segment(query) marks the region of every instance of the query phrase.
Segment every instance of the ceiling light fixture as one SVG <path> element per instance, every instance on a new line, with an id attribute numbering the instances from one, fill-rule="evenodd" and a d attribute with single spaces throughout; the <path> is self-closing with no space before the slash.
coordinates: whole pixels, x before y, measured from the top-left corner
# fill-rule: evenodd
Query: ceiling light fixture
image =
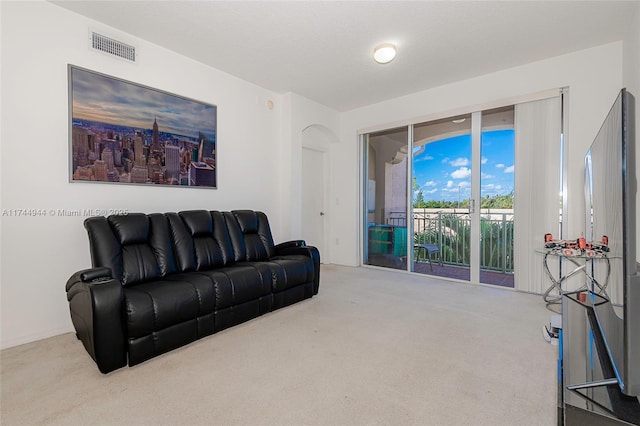
<path id="1" fill-rule="evenodd" d="M 459 118 L 461 119 L 456 119 L 452 120 L 452 122 L 458 124 L 462 123 L 467 119 L 463 118 Z"/>
<path id="2" fill-rule="evenodd" d="M 374 57 L 375 61 L 381 64 L 385 64 L 391 62 L 395 58 L 396 54 L 396 47 L 391 43 L 384 43 L 377 46 L 374 50 Z"/>

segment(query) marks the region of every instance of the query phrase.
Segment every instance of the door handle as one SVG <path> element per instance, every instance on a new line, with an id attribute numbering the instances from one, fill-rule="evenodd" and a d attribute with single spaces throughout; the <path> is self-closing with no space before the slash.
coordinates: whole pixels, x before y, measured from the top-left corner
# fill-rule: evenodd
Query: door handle
<path id="1" fill-rule="evenodd" d="M 324 216 L 326 214 L 324 212 L 320 212 L 320 216 Z"/>

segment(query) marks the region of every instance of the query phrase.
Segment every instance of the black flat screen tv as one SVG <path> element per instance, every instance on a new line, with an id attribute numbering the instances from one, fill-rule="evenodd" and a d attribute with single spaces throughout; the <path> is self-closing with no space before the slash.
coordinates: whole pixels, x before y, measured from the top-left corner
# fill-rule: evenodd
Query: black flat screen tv
<path id="1" fill-rule="evenodd" d="M 585 158 L 586 240 L 599 241 L 605 236 L 608 240 L 611 271 L 605 296 L 612 302 L 594 308 L 598 325 L 602 333 L 620 390 L 627 396 L 640 396 L 640 277 L 636 254 L 636 231 L 637 167 L 635 163 L 636 136 L 635 131 L 635 99 L 627 90 L 622 89 L 604 121 Z"/>

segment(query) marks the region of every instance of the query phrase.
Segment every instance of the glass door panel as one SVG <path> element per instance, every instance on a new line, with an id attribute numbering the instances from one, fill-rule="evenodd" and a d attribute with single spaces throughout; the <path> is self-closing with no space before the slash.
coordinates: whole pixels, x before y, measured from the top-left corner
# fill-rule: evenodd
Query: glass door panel
<path id="1" fill-rule="evenodd" d="M 471 248 L 471 222 L 469 212 L 469 203 L 471 192 L 472 155 L 471 114 L 417 124 L 413 126 L 412 186 L 414 257 L 412 268 L 413 272 L 442 276 L 464 280 L 470 280 Z"/>
<path id="2" fill-rule="evenodd" d="M 407 269 L 407 240 L 408 236 L 407 225 L 407 207 L 408 191 L 407 187 L 408 153 L 408 127 L 367 134 L 364 142 L 365 158 L 365 203 L 364 264 L 399 269 Z"/>
<path id="3" fill-rule="evenodd" d="M 515 161 L 514 106 L 482 111 L 480 183 L 480 283 L 514 287 L 514 258 L 513 254 L 514 242 L 514 173 Z"/>

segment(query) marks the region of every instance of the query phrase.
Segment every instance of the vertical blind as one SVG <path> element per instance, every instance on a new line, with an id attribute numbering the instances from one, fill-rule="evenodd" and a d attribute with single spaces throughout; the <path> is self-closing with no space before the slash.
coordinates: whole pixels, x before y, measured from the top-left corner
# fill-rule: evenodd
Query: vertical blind
<path id="1" fill-rule="evenodd" d="M 551 284 L 543 269 L 543 255 L 535 251 L 544 247 L 544 234 L 551 233 L 558 238 L 561 208 L 560 183 L 561 133 L 562 129 L 561 116 L 562 97 L 559 96 L 515 105 L 515 188 L 514 211 L 516 220 L 514 226 L 514 287 L 519 290 L 543 294 Z M 549 262 L 551 272 L 557 277 L 558 259 Z"/>

